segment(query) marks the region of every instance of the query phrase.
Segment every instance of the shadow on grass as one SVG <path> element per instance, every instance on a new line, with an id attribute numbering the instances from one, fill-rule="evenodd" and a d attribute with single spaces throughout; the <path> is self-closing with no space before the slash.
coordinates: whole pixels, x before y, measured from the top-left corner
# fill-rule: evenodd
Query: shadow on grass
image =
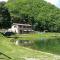
<path id="1" fill-rule="evenodd" d="M 9 59 L 13 59 L 12 58 L 1 52 L 0 51 L 0 55 L 2 55 Z M 0 58 L 0 59 L 4 59 L 5 58 Z"/>

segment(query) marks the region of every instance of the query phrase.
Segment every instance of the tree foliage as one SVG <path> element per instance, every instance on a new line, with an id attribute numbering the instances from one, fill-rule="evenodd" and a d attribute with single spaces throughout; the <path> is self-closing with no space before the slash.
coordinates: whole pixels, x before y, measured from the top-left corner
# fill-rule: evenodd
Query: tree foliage
<path id="1" fill-rule="evenodd" d="M 10 28 L 11 26 L 11 19 L 10 14 L 7 8 L 5 6 L 4 8 L 5 2 L 1 2 L 0 5 L 0 28 Z"/>
<path id="2" fill-rule="evenodd" d="M 9 0 L 7 4 L 5 5 L 8 7 L 10 12 L 15 15 L 20 17 L 20 21 L 22 18 L 22 21 L 26 20 L 25 21 L 30 23 L 30 22 L 33 24 L 33 28 L 35 26 L 35 30 L 42 31 L 47 30 L 53 32 L 54 31 L 55 32 L 59 31 L 60 33 L 60 9 L 59 9 L 52 5 L 42 0 Z M 38 23 L 37 25 L 34 25 L 34 24 Z"/>

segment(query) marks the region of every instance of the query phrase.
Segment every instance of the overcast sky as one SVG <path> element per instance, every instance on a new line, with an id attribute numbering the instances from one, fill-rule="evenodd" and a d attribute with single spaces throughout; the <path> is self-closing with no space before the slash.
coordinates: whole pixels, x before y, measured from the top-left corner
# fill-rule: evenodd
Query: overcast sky
<path id="1" fill-rule="evenodd" d="M 60 0 L 44 0 L 48 2 L 49 2 L 59 8 L 60 8 Z"/>
<path id="2" fill-rule="evenodd" d="M 1 3 L 3 1 L 7 2 L 9 0 L 0 0 Z"/>

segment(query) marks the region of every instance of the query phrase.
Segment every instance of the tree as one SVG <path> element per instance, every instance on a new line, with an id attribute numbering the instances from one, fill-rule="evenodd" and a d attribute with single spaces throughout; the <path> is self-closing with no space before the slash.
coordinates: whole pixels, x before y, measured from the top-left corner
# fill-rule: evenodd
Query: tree
<path id="1" fill-rule="evenodd" d="M 3 6 L 5 5 L 1 3 L 2 4 L 0 8 L 0 14 L 2 19 L 0 21 L 1 28 L 6 28 L 4 29 L 9 28 L 11 27 L 11 17 L 9 12 L 7 8 Z"/>
<path id="2" fill-rule="evenodd" d="M 36 28 L 38 31 L 42 31 L 46 30 L 54 32 L 59 31 L 60 27 L 60 24 L 57 23 L 60 22 L 60 9 L 56 8 L 55 6 L 45 2 L 44 0 L 22 0 L 24 1 L 20 0 L 9 0 L 9 2 L 5 5 L 8 7 L 12 14 L 19 16 L 21 17 L 19 18 L 23 18 L 21 20 L 26 22 L 27 23 L 29 22 L 27 21 L 33 22 L 33 26 L 35 23 L 39 23 L 38 24 L 36 27 Z M 21 16 L 22 15 L 24 16 Z M 55 27 L 56 27 L 56 28 L 55 29 Z"/>

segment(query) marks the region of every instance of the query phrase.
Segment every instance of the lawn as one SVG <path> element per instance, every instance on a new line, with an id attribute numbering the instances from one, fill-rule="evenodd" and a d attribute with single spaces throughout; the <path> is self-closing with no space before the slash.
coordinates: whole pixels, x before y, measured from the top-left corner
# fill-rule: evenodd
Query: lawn
<path id="1" fill-rule="evenodd" d="M 21 46 L 17 46 L 11 42 L 9 41 L 14 38 L 10 38 L 4 37 L 4 36 L 0 34 L 0 49 L 1 55 L 0 53 L 0 58 L 3 58 L 1 59 L 0 60 L 27 60 L 27 58 L 35 58 L 35 60 L 38 60 L 36 59 L 41 60 L 60 60 L 60 55 L 53 54 L 49 53 L 48 54 L 46 50 L 46 52 L 42 52 L 42 50 L 40 51 L 39 49 L 39 52 L 36 48 L 36 50 L 31 48 Z M 13 37 L 17 37 L 15 36 L 19 37 L 16 39 L 22 39 L 26 40 L 24 39 L 30 40 L 34 40 L 39 39 L 43 37 L 49 38 L 53 36 L 55 37 L 55 34 L 57 36 L 58 34 L 58 37 L 60 33 L 48 33 L 44 34 L 46 33 L 41 34 L 43 33 L 39 33 L 37 34 L 17 34 Z M 59 47 L 59 46 L 58 45 L 58 47 Z"/>

